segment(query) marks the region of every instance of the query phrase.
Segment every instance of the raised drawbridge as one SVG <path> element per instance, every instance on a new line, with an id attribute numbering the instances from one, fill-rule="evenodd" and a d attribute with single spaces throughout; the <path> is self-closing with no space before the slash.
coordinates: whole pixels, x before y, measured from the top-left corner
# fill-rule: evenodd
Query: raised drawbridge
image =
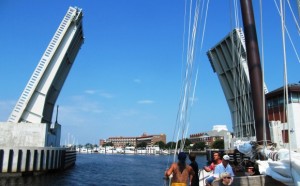
<path id="1" fill-rule="evenodd" d="M 52 123 L 52 118 L 55 105 L 57 99 L 65 81 L 72 66 L 79 50 L 84 41 L 82 25 L 82 19 L 83 15 L 82 10 L 76 7 L 69 7 L 67 12 L 50 42 L 28 82 L 25 88 L 15 106 L 6 123 L 1 123 L 0 128 L 0 147 L 14 147 L 18 146 L 25 147 L 60 147 L 61 126 L 57 123 Z"/>
<path id="2" fill-rule="evenodd" d="M 58 28 L 38 64 L 20 97 L 8 119 L 8 122 L 18 123 L 22 122 L 35 123 L 51 123 L 55 103 L 72 66 L 76 56 L 84 40 L 82 26 L 82 11 L 75 7 L 70 7 L 67 12 Z"/>
<path id="3" fill-rule="evenodd" d="M 74 165 L 76 160 L 76 151 L 70 148 L 60 147 L 61 127 L 57 122 L 51 124 L 55 103 L 76 57 L 79 50 L 84 41 L 82 25 L 82 10 L 75 7 L 69 7 L 69 8 L 32 75 L 9 117 L 7 122 L 0 122 L 0 175 L 3 173 L 16 173 L 16 175 L 30 175 L 36 172 L 43 172 L 59 170 L 63 170 Z"/>
<path id="4" fill-rule="evenodd" d="M 235 137 L 242 138 L 247 138 L 255 136 L 254 116 L 251 91 L 250 84 L 249 74 L 246 55 L 247 55 L 246 51 L 244 34 L 241 28 L 236 28 L 223 39 L 208 51 L 207 54 L 214 72 L 217 74 L 225 96 L 228 104 L 231 115 Z M 266 85 L 264 85 L 264 92 L 268 93 Z"/>

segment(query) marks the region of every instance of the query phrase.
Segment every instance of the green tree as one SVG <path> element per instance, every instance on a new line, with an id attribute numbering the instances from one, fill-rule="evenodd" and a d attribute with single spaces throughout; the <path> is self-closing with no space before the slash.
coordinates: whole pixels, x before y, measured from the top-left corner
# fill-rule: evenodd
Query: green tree
<path id="1" fill-rule="evenodd" d="M 194 144 L 192 148 L 194 150 L 204 150 L 205 146 L 206 148 L 205 142 L 198 142 Z"/>
<path id="2" fill-rule="evenodd" d="M 154 144 L 157 145 L 158 145 L 160 149 L 165 149 L 166 148 L 166 144 L 162 141 L 159 141 Z"/>
<path id="3" fill-rule="evenodd" d="M 185 148 L 190 148 L 190 145 L 193 143 L 189 140 L 191 139 L 186 138 L 185 141 Z"/>
<path id="4" fill-rule="evenodd" d="M 174 142 L 169 142 L 166 144 L 166 148 L 171 149 L 175 149 L 176 145 L 176 143 Z"/>
<path id="5" fill-rule="evenodd" d="M 115 145 L 111 142 L 108 142 L 103 145 L 105 146 L 113 146 Z"/>
<path id="6" fill-rule="evenodd" d="M 190 140 L 186 138 L 187 139 L 184 139 L 185 144 L 184 142 L 184 148 L 189 148 L 191 143 L 191 141 Z M 179 140 L 178 143 L 178 148 L 181 148 L 181 141 L 183 140 Z"/>
<path id="7" fill-rule="evenodd" d="M 130 146 L 128 147 L 134 146 L 130 143 L 126 143 L 125 146 Z"/>
<path id="8" fill-rule="evenodd" d="M 215 141 L 214 141 L 212 145 L 211 146 L 212 148 L 217 149 L 224 149 L 224 140 L 223 139 L 219 139 Z"/>
<path id="9" fill-rule="evenodd" d="M 183 140 L 178 140 L 177 145 L 178 150 L 180 147 L 181 149 L 181 141 Z M 175 146 L 174 145 L 174 147 L 175 147 Z"/>
<path id="10" fill-rule="evenodd" d="M 85 146 L 87 149 L 93 149 L 93 145 L 90 143 L 86 143 Z"/>

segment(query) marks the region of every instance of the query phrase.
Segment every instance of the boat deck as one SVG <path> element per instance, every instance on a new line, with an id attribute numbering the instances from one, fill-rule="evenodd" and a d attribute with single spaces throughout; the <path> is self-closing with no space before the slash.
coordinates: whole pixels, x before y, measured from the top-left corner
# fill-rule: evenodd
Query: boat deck
<path id="1" fill-rule="evenodd" d="M 231 186 L 267 186 L 271 185 L 275 186 L 282 186 L 286 185 L 278 181 L 273 179 L 272 177 L 264 175 L 256 175 L 254 176 L 238 176 L 234 177 L 234 180 Z M 217 181 L 215 182 L 213 182 L 212 186 L 219 186 L 219 182 Z"/>

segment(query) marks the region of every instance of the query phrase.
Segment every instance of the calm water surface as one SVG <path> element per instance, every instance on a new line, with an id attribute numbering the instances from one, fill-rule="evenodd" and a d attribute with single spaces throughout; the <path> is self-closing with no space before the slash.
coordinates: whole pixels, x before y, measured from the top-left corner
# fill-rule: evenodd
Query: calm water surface
<path id="1" fill-rule="evenodd" d="M 112 154 L 78 154 L 76 164 L 74 167 L 64 172 L 39 176 L 24 177 L 18 178 L 0 178 L 0 184 L 9 186 L 22 185 L 34 186 L 37 185 L 56 185 L 54 186 L 82 185 L 117 186 L 164 186 L 165 182 L 163 178 L 164 172 L 173 160 L 173 155 L 134 155 Z M 206 156 L 197 156 L 197 160 L 199 167 L 204 166 L 206 162 Z M 189 160 L 187 160 L 188 164 Z"/>

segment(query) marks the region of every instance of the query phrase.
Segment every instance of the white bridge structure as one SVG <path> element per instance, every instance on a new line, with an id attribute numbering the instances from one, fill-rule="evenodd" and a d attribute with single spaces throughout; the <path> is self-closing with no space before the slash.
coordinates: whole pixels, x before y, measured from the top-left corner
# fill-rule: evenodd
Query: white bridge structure
<path id="1" fill-rule="evenodd" d="M 71 7 L 62 21 L 38 64 L 11 114 L 9 117 L 8 122 L 19 123 L 19 122 L 40 123 L 51 123 L 55 103 L 74 61 L 77 54 L 84 40 L 83 36 L 81 20 L 82 20 L 82 12 L 75 8 Z"/>
<path id="2" fill-rule="evenodd" d="M 243 30 L 237 27 L 223 39 L 208 51 L 207 54 L 214 72 L 217 74 L 230 110 L 234 132 L 234 136 L 239 139 L 247 140 L 255 140 L 255 126 L 254 115 L 248 67 L 247 63 L 245 42 Z M 277 144 L 278 149 L 288 145 L 287 136 L 290 135 L 291 139 L 291 148 L 300 151 L 299 134 L 298 137 L 295 131 L 299 131 L 300 128 L 298 124 L 300 120 L 300 116 L 297 114 L 300 106 L 299 101 L 300 84 L 291 84 L 288 86 L 289 98 L 289 102 L 287 105 L 289 111 L 287 114 L 288 119 L 291 130 L 291 134 L 288 134 L 288 123 L 284 119 L 285 112 L 283 109 L 283 87 L 269 92 L 264 82 L 264 92 L 266 96 L 268 125 L 270 126 L 270 133 L 271 141 Z"/>
<path id="3" fill-rule="evenodd" d="M 0 173 L 21 173 L 35 171 L 39 171 L 64 168 L 75 163 L 76 157 L 75 151 L 70 153 L 67 149 L 60 147 L 61 125 L 56 122 L 51 122 L 56 101 L 75 59 L 80 48 L 84 41 L 82 25 L 82 19 L 83 15 L 82 10 L 76 7 L 69 7 L 67 12 L 45 51 L 8 119 L 8 121 L 0 123 Z"/>
<path id="4" fill-rule="evenodd" d="M 214 72 L 217 74 L 229 107 L 231 115 L 235 137 L 242 138 L 247 138 L 255 136 L 254 116 L 249 75 L 248 67 L 247 62 L 245 40 L 243 31 L 239 28 L 236 28 L 223 39 L 208 51 L 207 54 Z M 264 85 L 264 89 L 265 93 L 269 93 L 265 84 Z"/>

